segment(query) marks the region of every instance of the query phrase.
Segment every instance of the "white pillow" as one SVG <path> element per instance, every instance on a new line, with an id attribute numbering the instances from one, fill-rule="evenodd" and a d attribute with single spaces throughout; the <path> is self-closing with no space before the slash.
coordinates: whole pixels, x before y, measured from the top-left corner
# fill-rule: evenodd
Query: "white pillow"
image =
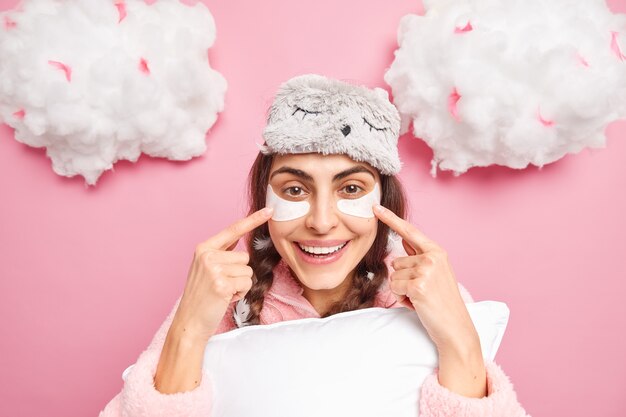
<path id="1" fill-rule="evenodd" d="M 437 351 L 415 312 L 406 308 L 384 309 L 379 307 L 340 313 L 324 319 L 312 318 L 280 322 L 268 325 L 243 327 L 212 337 L 206 347 L 204 361 L 204 378 L 208 378 L 213 387 L 213 417 L 256 417 L 357 416 L 362 417 L 375 416 L 414 417 L 418 415 L 420 388 L 425 378 L 434 371 L 438 363 Z M 494 301 L 482 301 L 466 305 L 480 338 L 483 356 L 487 360 L 494 359 L 508 323 L 509 309 L 505 303 Z"/>

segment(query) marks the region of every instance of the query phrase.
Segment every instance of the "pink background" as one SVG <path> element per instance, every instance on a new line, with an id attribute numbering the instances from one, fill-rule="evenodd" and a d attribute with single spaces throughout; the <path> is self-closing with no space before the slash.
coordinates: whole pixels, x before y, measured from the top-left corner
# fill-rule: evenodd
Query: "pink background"
<path id="1" fill-rule="evenodd" d="M 96 188 L 87 188 L 80 176 L 69 179 L 54 174 L 44 151 L 15 142 L 11 128 L 0 125 L 0 370 L 0 416 L 95 416 L 122 387 L 121 372 L 137 359 L 183 289 L 195 246 L 245 213 L 244 183 L 264 124 L 265 113 L 279 84 L 294 75 L 312 72 L 384 88 L 383 72 L 392 63 L 398 21 L 404 14 L 421 12 L 420 2 L 405 0 L 378 2 L 320 0 L 316 1 L 206 1 L 217 22 L 217 43 L 210 53 L 212 65 L 229 80 L 225 109 L 207 137 L 209 148 L 204 156 L 182 163 L 142 156 L 136 164 L 123 161 L 102 176 Z M 517 171 L 502 167 L 476 168 L 457 178 L 446 172 L 434 180 L 429 173 L 432 152 L 424 143 L 406 134 L 399 141 L 405 168 L 400 175 L 409 193 L 414 224 L 447 250 L 458 278 L 477 300 L 502 300 L 511 310 L 510 324 L 496 359 L 514 383 L 520 402 L 532 416 L 626 416 L 626 303 L 623 298 L 626 291 L 626 121 L 609 126 L 606 150 L 586 150 L 544 167 Z M 614 11 L 626 13 L 626 0 L 608 1 Z M 17 1 L 0 0 L 0 10 L 11 8 Z"/>

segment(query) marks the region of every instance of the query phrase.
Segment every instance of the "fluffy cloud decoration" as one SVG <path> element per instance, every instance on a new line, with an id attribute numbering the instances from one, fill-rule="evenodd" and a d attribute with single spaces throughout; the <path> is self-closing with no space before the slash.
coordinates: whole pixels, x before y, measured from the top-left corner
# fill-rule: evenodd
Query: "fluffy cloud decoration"
<path id="1" fill-rule="evenodd" d="M 31 0 L 22 2 L 20 8 L 0 14 L 0 120 L 14 128 L 16 140 L 34 147 L 46 147 L 55 173 L 66 176 L 82 175 L 88 185 L 94 185 L 102 173 L 120 159 L 136 161 L 141 153 L 173 160 L 188 160 L 206 151 L 205 135 L 223 108 L 226 82 L 222 75 L 210 68 L 207 49 L 213 45 L 216 33 L 213 16 L 201 2 L 191 7 L 175 1 L 161 1 L 148 5 L 138 0 L 117 1 L 91 0 Z"/>
<path id="2" fill-rule="evenodd" d="M 520 169 L 532 164 L 540 167 L 559 159 L 568 153 L 577 153 L 585 147 L 598 148 L 605 146 L 604 129 L 609 122 L 626 117 L 626 15 L 613 15 L 602 0 L 424 0 L 425 16 L 407 15 L 402 18 L 398 32 L 398 48 L 393 62 L 385 75 L 385 81 L 391 86 L 395 104 L 403 117 L 403 133 L 412 125 L 414 135 L 422 139 L 433 149 L 431 176 L 436 177 L 437 169 L 453 171 L 456 177 L 472 167 L 496 164 Z"/>

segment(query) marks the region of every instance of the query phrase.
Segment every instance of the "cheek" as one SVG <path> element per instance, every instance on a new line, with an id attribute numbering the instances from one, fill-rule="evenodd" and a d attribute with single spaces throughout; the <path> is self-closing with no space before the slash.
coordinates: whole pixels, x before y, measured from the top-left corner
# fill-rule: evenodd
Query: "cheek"
<path id="1" fill-rule="evenodd" d="M 360 238 L 372 241 L 374 240 L 377 232 L 378 220 L 377 218 L 367 219 L 361 218 L 357 218 L 350 216 L 345 216 L 344 223 L 350 231 L 356 235 Z"/>
<path id="2" fill-rule="evenodd" d="M 268 229 L 271 237 L 273 241 L 277 243 L 281 242 L 281 240 L 286 239 L 302 226 L 300 221 L 290 221 L 286 222 L 280 221 L 274 221 L 270 220 L 268 223 Z"/>

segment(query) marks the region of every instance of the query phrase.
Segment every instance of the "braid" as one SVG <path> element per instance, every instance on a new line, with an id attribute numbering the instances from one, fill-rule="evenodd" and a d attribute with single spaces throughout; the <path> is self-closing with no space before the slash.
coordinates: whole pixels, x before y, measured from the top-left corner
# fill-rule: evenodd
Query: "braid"
<path id="1" fill-rule="evenodd" d="M 273 269 L 280 261 L 281 257 L 273 245 L 255 246 L 253 242 L 263 241 L 264 242 L 270 239 L 267 225 L 253 230 L 252 237 L 248 242 L 248 250 L 250 254 L 250 260 L 249 265 L 254 272 L 252 279 L 253 283 L 251 288 L 244 298 L 250 307 L 250 312 L 246 323 L 249 325 L 255 325 L 260 324 L 260 314 L 263 307 L 264 299 L 273 282 Z"/>
<path id="2" fill-rule="evenodd" d="M 260 325 L 260 314 L 262 310 L 265 296 L 273 284 L 273 269 L 279 262 L 281 257 L 272 244 L 267 223 L 252 231 L 246 238 L 246 244 L 249 255 L 249 266 L 253 269 L 252 286 L 242 301 L 248 304 L 249 310 L 247 317 L 242 325 Z M 249 215 L 265 207 L 266 187 L 259 184 L 268 184 L 271 165 L 273 156 L 259 153 L 251 168 L 248 180 L 248 195 L 250 203 Z"/>

